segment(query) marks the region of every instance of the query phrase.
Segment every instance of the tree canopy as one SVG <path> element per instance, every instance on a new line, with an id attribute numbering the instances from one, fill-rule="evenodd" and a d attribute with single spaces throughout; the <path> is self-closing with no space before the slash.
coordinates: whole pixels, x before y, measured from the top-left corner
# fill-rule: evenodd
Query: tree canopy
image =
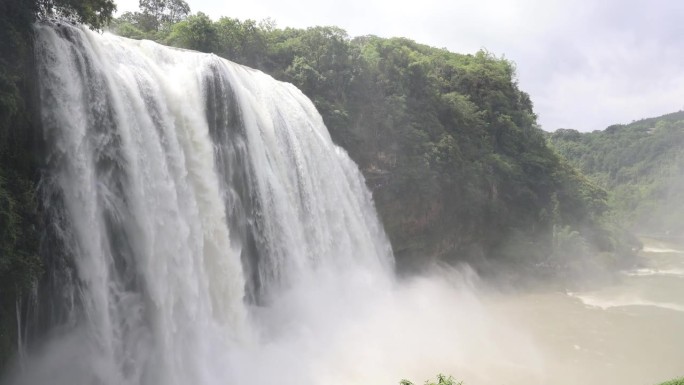
<path id="1" fill-rule="evenodd" d="M 610 203 L 618 220 L 641 232 L 680 235 L 684 232 L 684 212 L 681 204 L 684 200 L 684 158 L 681 153 L 684 146 L 684 112 L 680 111 L 658 117 L 640 120 L 626 125 L 613 125 L 602 131 L 583 133 L 570 129 L 562 129 L 550 134 L 550 140 L 559 153 L 566 157 L 584 173 L 610 192 Z"/>

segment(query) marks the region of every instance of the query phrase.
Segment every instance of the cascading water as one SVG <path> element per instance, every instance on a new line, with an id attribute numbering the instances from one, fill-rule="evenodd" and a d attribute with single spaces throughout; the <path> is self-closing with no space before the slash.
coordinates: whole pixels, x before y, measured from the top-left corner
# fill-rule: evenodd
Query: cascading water
<path id="1" fill-rule="evenodd" d="M 38 25 L 36 51 L 47 165 L 43 188 L 54 222 L 54 235 L 73 265 L 73 279 L 61 288 L 72 302 L 66 327 L 54 349 L 64 349 L 64 356 L 50 356 L 43 373 L 35 372 L 24 382 L 35 382 L 48 375 L 52 384 L 215 384 L 220 366 L 212 367 L 216 353 L 250 342 L 247 305 L 270 303 L 274 295 L 300 283 L 348 273 L 361 277 L 387 276 L 392 264 L 391 251 L 375 213 L 361 174 L 343 150 L 333 144 L 321 118 L 309 100 L 292 85 L 278 82 L 266 75 L 216 57 L 95 33 L 71 26 Z"/>
<path id="2" fill-rule="evenodd" d="M 28 355 L 7 379 L 12 385 L 177 385 L 261 384 L 301 385 L 396 384 L 401 377 L 424 379 L 443 371 L 480 384 L 499 384 L 502 378 L 527 385 L 539 383 L 538 356 L 513 325 L 493 319 L 472 293 L 475 277 L 468 269 L 400 282 L 394 281 L 392 253 L 359 170 L 343 150 L 333 144 L 321 118 L 310 101 L 292 85 L 281 83 L 262 73 L 210 55 L 164 47 L 148 41 L 134 41 L 67 25 L 44 24 L 36 26 L 36 64 L 39 81 L 45 164 L 41 190 L 48 210 L 43 247 L 49 278 L 41 286 L 35 322 L 50 331 L 34 337 Z"/>

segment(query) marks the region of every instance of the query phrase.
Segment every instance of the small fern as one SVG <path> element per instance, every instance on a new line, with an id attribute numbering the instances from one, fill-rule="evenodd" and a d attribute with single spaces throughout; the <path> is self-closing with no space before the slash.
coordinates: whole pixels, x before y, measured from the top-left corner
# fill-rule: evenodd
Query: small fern
<path id="1" fill-rule="evenodd" d="M 455 382 L 452 376 L 446 376 L 442 374 L 437 374 L 437 382 L 429 380 L 425 381 L 425 385 L 463 385 L 463 382 Z M 414 385 L 410 380 L 403 379 L 398 383 L 401 385 Z M 681 385 L 679 384 L 672 384 L 675 385 Z M 665 385 L 670 385 L 669 383 Z"/>

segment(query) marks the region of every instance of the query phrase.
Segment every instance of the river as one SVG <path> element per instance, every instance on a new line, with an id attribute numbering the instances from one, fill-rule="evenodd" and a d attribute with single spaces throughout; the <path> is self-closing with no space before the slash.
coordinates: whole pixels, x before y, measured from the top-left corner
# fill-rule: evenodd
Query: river
<path id="1" fill-rule="evenodd" d="M 644 245 L 639 266 L 621 274 L 618 280 L 610 285 L 589 291 L 540 293 L 510 296 L 500 295 L 486 299 L 500 316 L 506 317 L 529 337 L 542 358 L 542 373 L 538 383 L 595 385 L 602 384 L 652 384 L 684 375 L 684 252 L 682 247 L 653 239 L 643 239 Z M 499 383 L 511 383 L 504 379 Z"/>
<path id="2" fill-rule="evenodd" d="M 644 239 L 645 245 L 636 268 L 620 273 L 610 284 L 594 285 L 592 290 L 568 292 L 554 287 L 529 291 L 493 289 L 468 267 L 445 268 L 423 277 L 407 279 L 388 291 L 375 289 L 361 293 L 329 293 L 323 296 L 337 300 L 316 304 L 318 323 L 312 324 L 306 333 L 288 331 L 284 349 L 303 346 L 325 345 L 317 357 L 297 348 L 298 353 L 309 359 L 309 373 L 321 384 L 395 384 L 404 377 L 418 384 L 441 373 L 449 374 L 466 385 L 608 385 L 652 385 L 684 375 L 684 254 L 682 247 L 650 239 Z M 304 300 L 307 308 L 312 301 Z"/>

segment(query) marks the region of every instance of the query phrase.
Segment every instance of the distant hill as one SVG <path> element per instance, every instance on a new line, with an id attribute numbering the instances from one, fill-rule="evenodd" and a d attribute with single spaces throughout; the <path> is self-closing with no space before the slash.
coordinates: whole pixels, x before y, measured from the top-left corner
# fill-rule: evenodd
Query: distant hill
<path id="1" fill-rule="evenodd" d="M 626 125 L 613 125 L 602 131 L 583 133 L 568 129 L 560 129 L 550 135 L 550 141 L 557 151 L 598 184 L 609 192 L 609 204 L 614 210 L 616 218 L 638 232 L 649 234 L 676 236 L 684 236 L 684 110 L 658 117 L 640 120 Z"/>

